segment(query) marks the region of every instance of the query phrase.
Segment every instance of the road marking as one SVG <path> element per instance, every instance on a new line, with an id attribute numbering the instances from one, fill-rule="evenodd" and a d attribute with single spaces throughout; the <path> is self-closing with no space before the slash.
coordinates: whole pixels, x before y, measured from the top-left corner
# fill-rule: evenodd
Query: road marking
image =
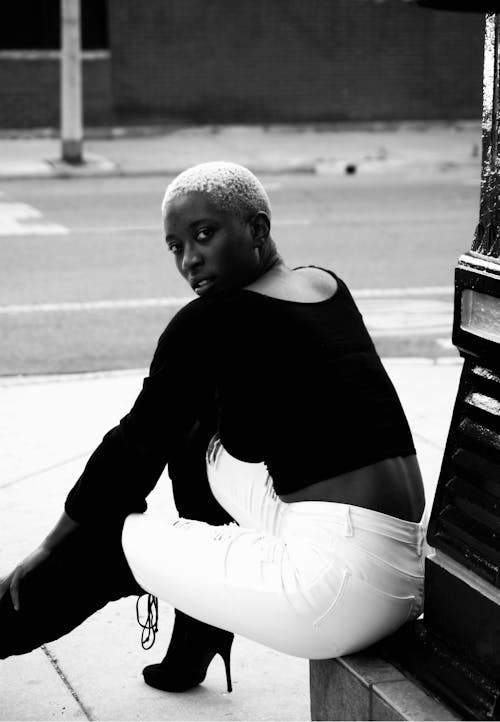
<path id="1" fill-rule="evenodd" d="M 129 233 L 157 233 L 161 235 L 163 233 L 161 221 L 155 224 L 141 225 L 134 226 L 130 225 L 124 226 L 74 226 L 67 229 L 69 233 L 75 234 L 88 235 L 120 234 Z M 317 224 L 316 220 L 308 218 L 282 218 L 273 220 L 273 226 L 290 227 L 298 226 L 305 227 Z"/>
<path id="2" fill-rule="evenodd" d="M 0 236 L 52 235 L 67 235 L 70 231 L 64 226 L 59 224 L 43 222 L 32 223 L 33 219 L 42 219 L 42 213 L 34 207 L 24 203 L 15 203 L 2 201 L 0 204 Z"/>
<path id="3" fill-rule="evenodd" d="M 463 226 L 465 222 L 470 224 L 470 217 L 455 217 L 451 218 L 441 217 L 424 219 L 408 217 L 402 218 L 387 218 L 383 217 L 371 219 L 358 219 L 346 216 L 332 215 L 320 216 L 312 218 L 305 217 L 295 218 L 272 218 L 272 227 L 281 227 L 285 228 L 319 226 L 329 225 L 334 226 L 384 226 L 390 223 L 394 226 L 399 225 L 426 225 L 430 223 L 434 226 L 439 225 L 449 226 L 453 224 Z M 114 225 L 92 226 L 75 226 L 68 228 L 67 232 L 78 235 L 89 235 L 139 233 L 162 233 L 161 220 L 157 223 L 137 225 L 118 226 Z"/>
<path id="4" fill-rule="evenodd" d="M 191 297 L 174 297 L 130 299 L 103 300 L 83 302 L 70 302 L 31 304 L 21 304 L 4 306 L 0 306 L 0 314 L 4 315 L 13 314 L 34 313 L 88 311 L 161 307 L 180 307 L 193 300 L 196 296 Z"/>
<path id="5" fill-rule="evenodd" d="M 127 299 L 109 299 L 81 302 L 59 302 L 28 304 L 17 304 L 0 306 L 0 314 L 34 313 L 76 311 L 93 311 L 129 308 L 166 307 L 180 307 L 195 299 L 196 295 L 186 297 L 158 297 Z M 359 289 L 351 291 L 354 298 L 362 300 L 363 307 L 367 300 L 373 299 L 370 312 L 377 313 L 381 320 L 389 313 L 403 309 L 405 313 L 419 314 L 427 312 L 438 311 L 445 313 L 451 304 L 441 301 L 422 301 L 417 307 L 414 301 L 409 301 L 409 306 L 399 301 L 395 311 L 394 303 L 384 304 L 380 299 L 403 298 L 407 297 L 452 295 L 454 287 L 448 286 L 423 287 Z M 440 304 L 446 304 L 446 309 Z"/>
<path id="6" fill-rule="evenodd" d="M 373 337 L 389 336 L 407 336 L 413 334 L 417 336 L 433 334 L 444 334 L 451 333 L 453 314 L 453 300 L 418 298 L 411 298 L 385 299 L 375 298 L 369 299 L 365 297 L 360 299 L 359 308 L 363 315 L 365 322 Z"/>
<path id="7" fill-rule="evenodd" d="M 402 298 L 415 296 L 419 297 L 424 296 L 453 295 L 454 291 L 454 286 L 423 286 L 419 287 L 411 287 L 379 288 L 355 289 L 351 291 L 352 295 L 357 298 L 377 298 L 402 297 Z"/>
<path id="8" fill-rule="evenodd" d="M 366 325 L 374 338 L 392 336 L 397 337 L 431 335 L 447 336 L 451 335 L 454 307 L 452 297 L 452 287 L 440 286 L 402 289 L 361 289 L 352 293 L 357 300 Z M 24 314 L 88 312 L 117 310 L 148 309 L 163 307 L 177 309 L 196 298 L 195 294 L 189 297 L 165 297 L 134 299 L 110 299 L 82 302 L 73 302 L 29 304 L 20 304 L 0 306 L 0 316 L 12 316 Z M 449 295 L 447 299 L 435 298 L 443 295 Z"/>

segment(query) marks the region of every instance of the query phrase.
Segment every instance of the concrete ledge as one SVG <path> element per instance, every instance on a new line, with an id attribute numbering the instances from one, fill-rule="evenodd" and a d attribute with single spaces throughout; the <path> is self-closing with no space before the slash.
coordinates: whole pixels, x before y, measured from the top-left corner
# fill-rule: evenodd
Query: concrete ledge
<path id="1" fill-rule="evenodd" d="M 461 720 L 462 718 L 416 682 L 408 678 L 393 665 L 378 656 L 374 650 L 335 659 L 321 660 L 311 660 L 310 668 L 311 719 L 315 721 L 326 720 Z"/>

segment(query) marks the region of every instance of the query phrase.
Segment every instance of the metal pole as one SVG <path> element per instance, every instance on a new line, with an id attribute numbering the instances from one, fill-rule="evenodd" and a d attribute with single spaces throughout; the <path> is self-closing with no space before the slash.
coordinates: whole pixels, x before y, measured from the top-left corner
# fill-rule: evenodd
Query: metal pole
<path id="1" fill-rule="evenodd" d="M 81 57 L 80 26 L 80 0 L 61 0 L 61 125 L 62 161 L 73 164 L 83 164 L 82 148 L 83 144 Z"/>

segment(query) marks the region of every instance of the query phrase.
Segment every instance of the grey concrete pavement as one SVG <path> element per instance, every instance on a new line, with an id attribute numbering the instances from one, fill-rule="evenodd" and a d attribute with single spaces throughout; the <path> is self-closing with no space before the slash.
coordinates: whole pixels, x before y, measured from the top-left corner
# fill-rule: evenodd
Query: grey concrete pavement
<path id="1" fill-rule="evenodd" d="M 187 167 L 203 161 L 224 160 L 242 163 L 257 173 L 299 172 L 333 174 L 387 172 L 446 173 L 461 167 L 478 168 L 481 154 L 481 127 L 479 122 L 463 121 L 446 123 L 415 123 L 356 125 L 336 125 L 205 126 L 186 128 L 109 129 L 101 134 L 91 133 L 84 143 L 84 164 L 76 167 L 60 162 L 61 148 L 58 138 L 28 133 L 11 135 L 0 133 L 0 179 L 42 178 L 71 176 L 176 174 Z"/>
<path id="2" fill-rule="evenodd" d="M 0 720 L 305 720 L 309 719 L 308 662 L 281 654 L 241 638 L 236 639 L 233 654 L 233 694 L 225 692 L 223 666 L 219 657 L 211 664 L 205 684 L 184 694 L 167 694 L 149 688 L 142 682 L 141 668 L 162 655 L 170 633 L 172 614 L 167 605 L 161 603 L 159 639 L 151 652 L 141 650 L 133 599 L 125 599 L 102 610 L 70 635 L 28 655 L 0 662 Z M 105 432 L 126 412 L 140 387 L 143 370 L 111 373 L 0 379 L 0 445 L 2 449 L 0 479 L 1 574 L 35 546 L 58 517 L 64 499 L 90 453 Z M 429 500 L 433 496 L 461 369 L 460 359 L 407 359 L 385 359 L 386 367 L 398 391 L 413 430 Z M 150 504 L 168 516 L 174 513 L 168 477 L 163 476 L 150 498 Z"/>

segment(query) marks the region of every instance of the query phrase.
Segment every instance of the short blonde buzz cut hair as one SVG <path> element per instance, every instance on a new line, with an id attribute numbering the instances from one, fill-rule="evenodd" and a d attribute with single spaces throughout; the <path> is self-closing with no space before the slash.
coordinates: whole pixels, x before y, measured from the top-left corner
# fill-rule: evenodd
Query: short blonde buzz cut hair
<path id="1" fill-rule="evenodd" d="M 206 194 L 217 209 L 231 213 L 244 220 L 262 211 L 271 217 L 271 210 L 269 198 L 262 184 L 254 174 L 247 168 L 236 163 L 220 161 L 202 163 L 189 168 L 178 175 L 167 187 L 162 204 L 162 217 L 165 218 L 168 203 L 174 199 L 192 192 L 200 192 Z"/>

